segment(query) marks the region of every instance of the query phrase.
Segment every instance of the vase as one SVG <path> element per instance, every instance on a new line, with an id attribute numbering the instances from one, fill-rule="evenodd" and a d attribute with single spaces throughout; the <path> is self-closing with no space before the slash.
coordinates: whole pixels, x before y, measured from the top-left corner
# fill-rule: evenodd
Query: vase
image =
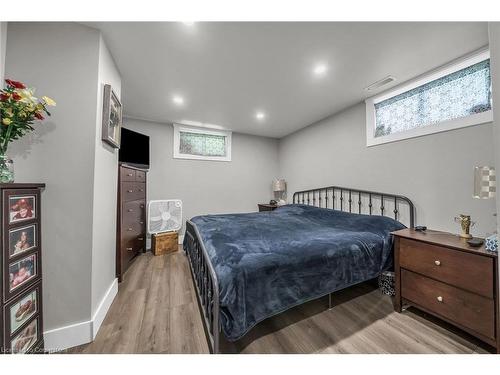
<path id="1" fill-rule="evenodd" d="M 14 182 L 14 165 L 12 159 L 5 155 L 0 155 L 0 183 L 10 183 Z"/>

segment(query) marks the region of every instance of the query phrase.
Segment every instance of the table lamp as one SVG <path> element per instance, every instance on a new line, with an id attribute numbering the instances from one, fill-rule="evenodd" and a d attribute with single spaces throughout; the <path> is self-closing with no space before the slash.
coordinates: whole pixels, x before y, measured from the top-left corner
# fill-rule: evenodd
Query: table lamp
<path id="1" fill-rule="evenodd" d="M 473 198 L 480 199 L 488 199 L 496 197 L 496 175 L 494 167 L 484 166 L 474 167 L 474 191 Z M 496 233 L 486 238 L 485 245 L 486 249 L 490 251 L 498 251 L 498 237 Z"/>
<path id="2" fill-rule="evenodd" d="M 278 203 L 278 205 L 285 205 L 286 203 L 286 181 L 283 179 L 275 179 L 272 184 L 272 188 L 274 193 L 274 195 Z"/>

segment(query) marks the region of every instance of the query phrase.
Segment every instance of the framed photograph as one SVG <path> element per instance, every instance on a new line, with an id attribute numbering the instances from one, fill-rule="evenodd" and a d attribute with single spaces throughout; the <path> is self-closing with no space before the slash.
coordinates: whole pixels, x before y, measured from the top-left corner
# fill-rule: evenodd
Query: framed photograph
<path id="1" fill-rule="evenodd" d="M 20 195 L 18 196 L 9 196 L 8 204 L 9 210 L 9 224 L 35 219 L 37 214 L 36 209 L 36 195 Z"/>
<path id="2" fill-rule="evenodd" d="M 17 228 L 9 230 L 8 249 L 9 247 L 9 258 L 19 255 L 32 249 L 37 247 L 36 224 L 33 224 L 28 226 Z"/>
<path id="3" fill-rule="evenodd" d="M 8 335 L 10 336 L 14 333 L 27 322 L 39 311 L 40 294 L 40 285 L 36 289 L 32 290 L 27 293 L 23 295 L 18 299 L 13 302 L 8 306 L 6 310 L 8 315 L 7 317 L 8 323 L 6 329 L 8 328 Z"/>
<path id="4" fill-rule="evenodd" d="M 102 140 L 106 142 L 115 148 L 120 148 L 120 139 L 122 120 L 122 106 L 117 96 L 110 86 L 112 85 L 104 85 L 103 111 L 102 120 Z"/>
<path id="5" fill-rule="evenodd" d="M 9 278 L 8 282 L 9 292 L 10 293 L 15 290 L 26 284 L 31 280 L 37 277 L 37 254 L 32 254 L 16 262 L 9 264 Z"/>
<path id="6" fill-rule="evenodd" d="M 15 336 L 11 341 L 10 350 L 11 348 L 12 353 L 25 353 L 32 349 L 38 340 L 39 333 L 38 330 L 38 318 L 30 323 Z"/>

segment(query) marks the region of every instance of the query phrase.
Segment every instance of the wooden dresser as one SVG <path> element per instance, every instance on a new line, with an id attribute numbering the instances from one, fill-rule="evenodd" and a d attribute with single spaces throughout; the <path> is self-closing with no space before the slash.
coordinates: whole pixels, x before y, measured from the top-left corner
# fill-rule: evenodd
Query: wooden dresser
<path id="1" fill-rule="evenodd" d="M 411 305 L 436 316 L 460 328 L 483 341 L 493 346 L 500 352 L 500 342 L 499 335 L 500 327 L 498 305 L 498 263 L 497 254 L 485 250 L 483 246 L 476 248 L 470 246 L 457 235 L 435 231 L 418 232 L 410 229 L 405 229 L 393 233 L 395 237 L 395 260 L 396 294 L 395 309 L 401 313 L 403 304 Z"/>
<path id="2" fill-rule="evenodd" d="M 43 320 L 42 297 L 42 252 L 41 229 L 41 191 L 46 185 L 34 183 L 14 183 L 10 184 L 0 184 L 1 226 L 0 283 L 1 290 L 0 309 L 0 353 L 43 353 Z"/>
<path id="3" fill-rule="evenodd" d="M 118 181 L 117 236 L 116 267 L 116 275 L 121 283 L 125 272 L 137 255 L 145 251 L 146 241 L 146 182 L 147 170 L 137 168 L 124 164 L 120 164 Z"/>

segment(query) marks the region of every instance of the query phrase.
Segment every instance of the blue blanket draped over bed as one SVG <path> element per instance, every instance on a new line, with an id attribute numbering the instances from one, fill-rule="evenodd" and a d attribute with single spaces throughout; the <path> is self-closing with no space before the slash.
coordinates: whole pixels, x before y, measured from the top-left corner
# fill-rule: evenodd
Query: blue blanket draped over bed
<path id="1" fill-rule="evenodd" d="M 393 240 L 390 232 L 404 228 L 404 225 L 388 217 L 360 215 L 303 205 L 288 205 L 269 212 L 196 216 L 192 220 L 197 226 L 216 273 L 219 284 L 222 328 L 227 339 L 231 341 L 239 339 L 258 322 L 292 307 L 341 289 L 373 278 L 392 265 Z"/>

